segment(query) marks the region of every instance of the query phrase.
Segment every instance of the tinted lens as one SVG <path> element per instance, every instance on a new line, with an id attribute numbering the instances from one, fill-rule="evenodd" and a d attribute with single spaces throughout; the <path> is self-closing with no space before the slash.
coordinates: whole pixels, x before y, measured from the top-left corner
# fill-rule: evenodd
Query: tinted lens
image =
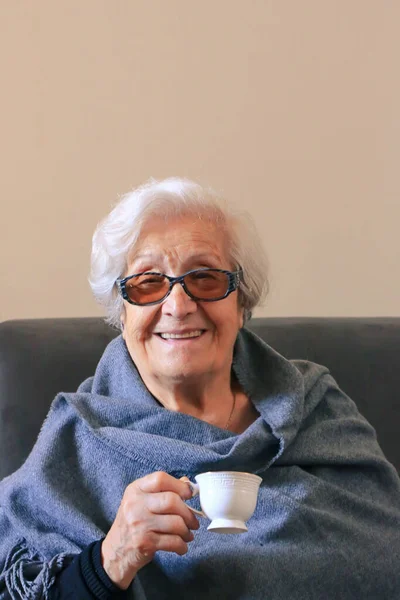
<path id="1" fill-rule="evenodd" d="M 134 277 L 127 281 L 125 286 L 126 292 L 130 300 L 138 304 L 145 304 L 161 300 L 167 293 L 169 289 L 169 282 L 167 278 L 157 274 L 146 273 Z"/>
<path id="2" fill-rule="evenodd" d="M 209 300 L 222 298 L 226 293 L 228 289 L 229 283 L 228 275 L 227 274 L 212 270 L 200 270 L 187 274 L 184 278 L 184 283 L 188 291 L 195 297 L 199 299 Z"/>

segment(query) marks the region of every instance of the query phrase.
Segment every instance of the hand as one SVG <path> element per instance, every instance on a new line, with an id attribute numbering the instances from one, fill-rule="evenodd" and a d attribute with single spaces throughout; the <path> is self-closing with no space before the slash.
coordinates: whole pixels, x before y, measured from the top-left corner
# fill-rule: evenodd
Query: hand
<path id="1" fill-rule="evenodd" d="M 185 481 L 179 480 L 163 472 L 154 472 L 128 485 L 125 491 L 115 519 L 102 545 L 101 553 L 103 567 L 112 581 L 122 589 L 127 589 L 139 570 L 153 559 L 155 553 L 159 550 L 174 552 L 179 555 L 184 555 L 188 550 L 188 544 L 194 537 L 191 530 L 199 528 L 198 520 L 183 501 L 190 498 L 192 494 L 189 486 Z"/>

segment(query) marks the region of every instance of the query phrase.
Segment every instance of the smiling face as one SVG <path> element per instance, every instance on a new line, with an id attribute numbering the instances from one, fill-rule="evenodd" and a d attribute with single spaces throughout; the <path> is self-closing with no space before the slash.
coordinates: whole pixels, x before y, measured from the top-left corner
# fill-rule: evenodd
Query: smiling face
<path id="1" fill-rule="evenodd" d="M 176 284 L 169 295 L 162 303 L 151 306 L 137 306 L 124 302 L 124 312 L 122 318 L 124 326 L 123 335 L 130 354 L 147 386 L 151 388 L 151 381 L 167 385 L 182 382 L 194 382 L 211 378 L 229 380 L 234 344 L 238 331 L 243 324 L 243 311 L 238 303 L 238 292 L 234 291 L 224 299 L 214 302 L 196 302 L 187 295 L 180 284 Z M 193 269 L 205 267 L 230 270 L 235 270 L 228 260 L 225 235 L 207 220 L 196 220 L 192 217 L 181 217 L 170 221 L 154 218 L 143 230 L 128 262 L 126 276 L 146 271 L 154 271 L 173 276 L 179 276 Z"/>

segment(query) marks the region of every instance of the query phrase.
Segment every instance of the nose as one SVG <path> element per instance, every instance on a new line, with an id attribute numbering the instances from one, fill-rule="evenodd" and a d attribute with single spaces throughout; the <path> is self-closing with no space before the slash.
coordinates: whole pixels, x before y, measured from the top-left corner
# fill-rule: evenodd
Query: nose
<path id="1" fill-rule="evenodd" d="M 196 312 L 197 308 L 197 304 L 185 291 L 182 285 L 178 281 L 172 288 L 171 292 L 162 305 L 162 312 L 178 319 L 182 319 L 189 314 Z"/>

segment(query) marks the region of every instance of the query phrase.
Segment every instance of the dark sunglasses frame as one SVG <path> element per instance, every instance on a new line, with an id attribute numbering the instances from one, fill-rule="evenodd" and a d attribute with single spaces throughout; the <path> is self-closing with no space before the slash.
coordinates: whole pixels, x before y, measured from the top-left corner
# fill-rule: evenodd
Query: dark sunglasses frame
<path id="1" fill-rule="evenodd" d="M 241 269 L 237 271 L 231 271 L 219 269 L 207 268 L 195 269 L 189 271 L 178 277 L 172 277 L 162 273 L 149 271 L 146 271 L 128 276 L 122 279 L 117 279 L 116 284 L 121 295 L 128 303 L 138 306 L 147 306 L 159 304 L 167 298 L 171 292 L 174 285 L 180 283 L 188 296 L 193 300 L 199 302 L 213 302 L 221 300 L 225 298 L 231 293 L 237 289 L 240 283 L 242 271 Z M 226 293 L 218 298 L 206 299 L 199 298 L 190 293 L 185 284 L 184 279 L 189 274 L 202 271 L 207 272 L 209 271 L 223 273 L 228 276 L 228 287 Z M 166 294 L 160 299 L 156 301 L 145 303 L 138 303 L 131 300 L 128 295 L 126 288 L 126 283 L 133 278 L 145 275 L 143 274 L 154 275 L 159 275 L 164 277 L 169 280 L 169 288 Z"/>

